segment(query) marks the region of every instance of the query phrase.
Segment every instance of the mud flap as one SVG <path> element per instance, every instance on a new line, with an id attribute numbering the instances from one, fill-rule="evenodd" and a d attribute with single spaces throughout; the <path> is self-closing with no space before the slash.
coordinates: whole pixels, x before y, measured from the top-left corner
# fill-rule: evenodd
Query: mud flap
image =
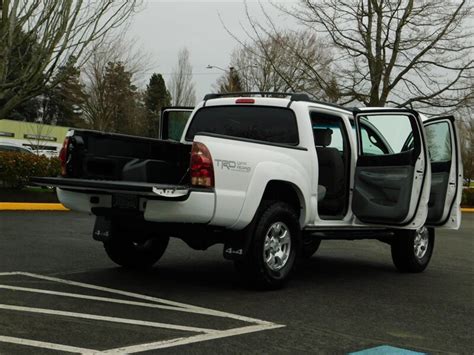
<path id="1" fill-rule="evenodd" d="M 225 259 L 230 260 L 240 260 L 244 259 L 247 254 L 253 236 L 254 226 L 253 221 L 249 226 L 244 229 L 240 231 L 230 233 L 226 236 L 224 244 L 223 254 Z"/>
<path id="2" fill-rule="evenodd" d="M 112 237 L 112 224 L 111 220 L 103 216 L 97 216 L 95 222 L 93 233 L 93 239 L 97 241 L 105 242 L 109 241 Z"/>

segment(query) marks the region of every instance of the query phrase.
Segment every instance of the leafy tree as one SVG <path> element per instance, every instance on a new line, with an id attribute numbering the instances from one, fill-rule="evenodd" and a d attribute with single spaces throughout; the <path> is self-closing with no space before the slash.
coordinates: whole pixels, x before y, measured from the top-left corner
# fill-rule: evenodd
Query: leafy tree
<path id="1" fill-rule="evenodd" d="M 56 86 L 50 87 L 45 91 L 43 102 L 43 122 L 70 127 L 79 127 L 83 125 L 82 114 L 86 96 L 83 85 L 80 80 L 80 69 L 74 66 L 72 61 L 66 65 L 59 68 L 54 80 L 60 83 Z"/>
<path id="2" fill-rule="evenodd" d="M 239 75 L 237 71 L 234 67 L 230 67 L 228 71 L 220 78 L 218 79 L 217 83 L 218 93 L 224 93 L 239 92 L 243 91 Z"/>
<path id="3" fill-rule="evenodd" d="M 6 118 L 14 120 L 21 121 L 33 122 L 38 120 L 41 107 L 41 101 L 38 97 L 34 97 L 24 102 L 16 107 Z M 0 105 L 1 107 L 1 102 Z"/>
<path id="4" fill-rule="evenodd" d="M 162 108 L 166 107 L 171 105 L 171 96 L 168 90 L 167 90 L 165 82 L 161 74 L 153 73 L 150 79 L 144 94 L 144 100 L 147 112 L 148 124 L 148 134 L 151 136 L 158 137 L 158 128 L 159 116 Z"/>
<path id="5" fill-rule="evenodd" d="M 122 1 L 97 1 L 93 2 L 81 0 L 72 1 L 66 0 L 1 0 L 0 5 L 0 117 L 8 117 L 18 106 L 43 93 L 47 86 L 54 87 L 59 84 L 60 76 L 54 76 L 60 66 L 64 65 L 68 58 L 75 58 L 81 63 L 87 60 L 92 46 L 103 39 L 109 32 L 124 24 L 137 8 L 138 0 Z"/>

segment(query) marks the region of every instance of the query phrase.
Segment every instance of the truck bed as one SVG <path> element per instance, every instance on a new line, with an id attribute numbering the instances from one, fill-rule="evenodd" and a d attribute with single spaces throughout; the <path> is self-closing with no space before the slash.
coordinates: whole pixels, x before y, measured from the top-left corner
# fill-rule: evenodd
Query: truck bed
<path id="1" fill-rule="evenodd" d="M 186 184 L 188 179 L 187 172 L 189 165 L 189 157 L 191 145 L 149 138 L 86 130 L 74 130 L 69 138 L 70 142 L 68 150 L 66 173 L 60 183 L 64 184 L 64 179 L 75 179 L 96 181 L 88 185 L 100 185 L 97 181 L 101 181 L 102 186 L 110 185 L 120 189 L 126 186 L 142 189 L 147 188 L 140 184 L 112 184 L 117 181 L 154 184 Z M 72 181 L 68 184 L 75 184 L 75 188 L 84 183 L 78 180 Z"/>

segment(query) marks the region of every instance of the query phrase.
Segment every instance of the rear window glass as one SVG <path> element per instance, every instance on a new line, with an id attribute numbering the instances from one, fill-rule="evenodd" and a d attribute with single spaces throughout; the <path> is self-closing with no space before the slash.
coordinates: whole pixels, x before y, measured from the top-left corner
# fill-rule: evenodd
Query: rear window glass
<path id="1" fill-rule="evenodd" d="M 222 106 L 203 108 L 196 113 L 191 123 L 185 139 L 189 141 L 193 140 L 195 135 L 201 132 L 218 134 L 273 143 L 277 143 L 294 145 L 298 145 L 298 133 L 295 115 L 291 110 L 283 108 L 250 106 Z"/>

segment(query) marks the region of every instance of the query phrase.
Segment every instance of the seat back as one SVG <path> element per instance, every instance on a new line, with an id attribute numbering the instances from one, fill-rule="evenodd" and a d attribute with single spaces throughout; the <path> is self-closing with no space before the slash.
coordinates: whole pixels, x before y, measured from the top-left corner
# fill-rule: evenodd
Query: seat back
<path id="1" fill-rule="evenodd" d="M 331 144 L 332 136 L 332 129 L 314 129 L 313 132 L 319 164 L 319 180 L 318 184 L 324 186 L 326 189 L 326 195 L 319 205 L 319 210 L 320 214 L 336 214 L 341 213 L 344 208 L 345 189 L 344 186 L 344 162 L 337 148 L 327 147 Z"/>

